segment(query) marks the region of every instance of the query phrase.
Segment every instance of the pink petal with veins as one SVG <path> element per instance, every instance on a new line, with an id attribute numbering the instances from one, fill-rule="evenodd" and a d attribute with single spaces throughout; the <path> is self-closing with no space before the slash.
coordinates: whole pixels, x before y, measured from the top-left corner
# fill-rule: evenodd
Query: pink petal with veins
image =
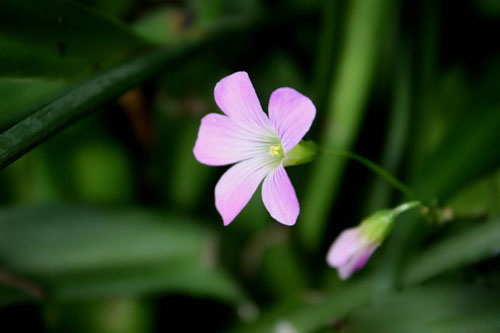
<path id="1" fill-rule="evenodd" d="M 215 101 L 221 110 L 232 119 L 244 127 L 251 129 L 264 129 L 273 130 L 269 119 L 263 111 L 253 86 L 247 73 L 245 72 L 236 72 L 220 80 L 216 85 L 214 92 Z"/>
<path id="2" fill-rule="evenodd" d="M 233 221 L 250 199 L 260 183 L 267 175 L 271 173 L 276 166 L 275 166 L 267 155 L 263 157 L 256 157 L 240 162 L 236 164 L 226 171 L 216 185 L 215 190 L 216 207 L 223 219 L 224 225 L 227 225 Z"/>
<path id="3" fill-rule="evenodd" d="M 304 136 L 309 130 L 315 117 L 316 111 L 315 107 L 310 99 L 291 88 L 284 87 L 275 90 L 271 95 L 268 108 L 270 120 L 281 140 L 285 153 L 289 152 L 293 147 L 301 141 Z"/>
<path id="4" fill-rule="evenodd" d="M 264 204 L 271 215 L 275 219 L 279 222 L 286 225 L 295 225 L 300 209 L 296 194 L 292 184 L 283 166 L 279 164 L 279 167 L 271 174 L 265 178 L 262 189 L 262 196 Z"/>
<path id="5" fill-rule="evenodd" d="M 200 162 L 209 165 L 225 165 L 234 163 L 255 156 L 269 153 L 269 146 L 272 144 L 263 132 L 256 130 L 250 131 L 224 115 L 212 113 L 207 115 L 202 119 L 196 142 L 193 151 L 196 159 Z"/>

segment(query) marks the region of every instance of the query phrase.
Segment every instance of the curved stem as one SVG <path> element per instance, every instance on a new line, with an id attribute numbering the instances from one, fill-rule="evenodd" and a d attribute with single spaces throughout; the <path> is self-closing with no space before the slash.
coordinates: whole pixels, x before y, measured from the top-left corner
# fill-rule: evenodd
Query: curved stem
<path id="1" fill-rule="evenodd" d="M 319 151 L 326 155 L 342 157 L 352 159 L 358 161 L 381 177 L 385 179 L 389 183 L 398 189 L 407 196 L 411 198 L 419 199 L 418 194 L 409 187 L 397 179 L 384 169 L 375 163 L 368 159 L 355 153 L 347 151 L 339 150 L 332 150 L 318 147 Z"/>

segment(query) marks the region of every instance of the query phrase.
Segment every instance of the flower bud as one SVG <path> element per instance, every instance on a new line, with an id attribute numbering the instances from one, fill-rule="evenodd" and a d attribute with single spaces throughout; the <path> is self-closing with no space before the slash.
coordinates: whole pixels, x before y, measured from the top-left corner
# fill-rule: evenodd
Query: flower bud
<path id="1" fill-rule="evenodd" d="M 314 159 L 317 153 L 317 149 L 316 144 L 312 141 L 305 141 L 303 140 L 287 153 L 283 163 L 284 167 L 308 163 Z"/>
<path id="2" fill-rule="evenodd" d="M 337 268 L 340 278 L 344 280 L 348 278 L 355 272 L 363 267 L 376 249 L 385 239 L 389 235 L 398 216 L 403 212 L 421 204 L 418 202 L 408 202 L 389 210 L 382 210 L 375 213 L 367 218 L 358 226 L 344 230 L 338 237 L 331 246 L 328 252 L 327 259 L 328 264 L 332 267 Z"/>

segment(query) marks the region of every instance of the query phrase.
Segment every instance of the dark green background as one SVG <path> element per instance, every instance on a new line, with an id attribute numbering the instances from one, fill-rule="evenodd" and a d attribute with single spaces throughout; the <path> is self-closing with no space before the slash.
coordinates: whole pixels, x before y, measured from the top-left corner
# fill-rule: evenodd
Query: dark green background
<path id="1" fill-rule="evenodd" d="M 500 111 L 500 2 L 493 0 L 457 1 L 337 0 L 225 0 L 189 1 L 133 0 L 83 1 L 0 0 L 0 321 L 4 332 L 163 332 L 168 331 L 307 332 L 500 332 Z M 434 220 L 423 219 L 416 210 L 399 218 L 393 231 L 364 269 L 345 282 L 324 261 L 329 246 L 338 234 L 379 209 L 392 207 L 407 199 L 361 165 L 335 157 L 320 157 L 311 164 L 287 168 L 302 207 L 296 226 L 286 227 L 269 218 L 258 192 L 230 226 L 224 227 L 214 205 L 213 187 L 226 168 L 200 165 L 191 154 L 201 117 L 210 112 L 219 112 L 212 97 L 216 81 L 240 69 L 248 72 L 265 110 L 272 90 L 289 85 L 310 97 L 317 107 L 317 117 L 307 137 L 327 148 L 352 150 L 382 165 L 439 209 Z"/>

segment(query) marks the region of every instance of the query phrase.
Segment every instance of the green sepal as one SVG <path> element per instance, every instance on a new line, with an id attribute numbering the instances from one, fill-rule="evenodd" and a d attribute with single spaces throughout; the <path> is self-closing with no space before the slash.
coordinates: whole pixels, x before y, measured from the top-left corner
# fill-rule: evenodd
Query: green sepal
<path id="1" fill-rule="evenodd" d="M 420 202 L 416 201 L 404 203 L 392 209 L 381 210 L 376 212 L 362 221 L 360 225 L 361 233 L 370 243 L 382 243 L 392 230 L 394 223 L 399 215 L 404 212 L 421 204 Z"/>
<path id="2" fill-rule="evenodd" d="M 315 159 L 318 150 L 316 144 L 312 141 L 305 141 L 303 140 L 287 153 L 283 163 L 284 167 L 308 163 Z"/>

